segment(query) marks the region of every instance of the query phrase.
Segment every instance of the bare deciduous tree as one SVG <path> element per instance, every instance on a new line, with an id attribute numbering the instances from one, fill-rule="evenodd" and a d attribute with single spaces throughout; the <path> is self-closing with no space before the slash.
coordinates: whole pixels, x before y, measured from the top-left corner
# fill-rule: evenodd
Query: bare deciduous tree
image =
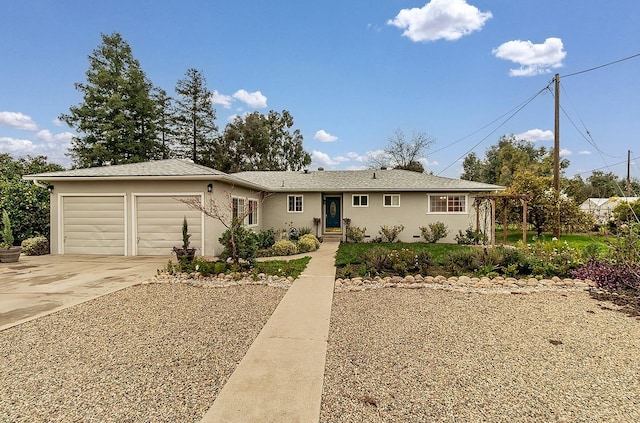
<path id="1" fill-rule="evenodd" d="M 402 169 L 420 172 L 424 172 L 424 168 L 419 160 L 424 157 L 425 152 L 435 140 L 421 131 L 413 133 L 410 140 L 407 139 L 403 131 L 398 129 L 388 139 L 388 143 L 384 150 L 380 154 L 374 155 L 370 158 L 372 166 L 377 167 L 391 167 L 397 169 Z"/>

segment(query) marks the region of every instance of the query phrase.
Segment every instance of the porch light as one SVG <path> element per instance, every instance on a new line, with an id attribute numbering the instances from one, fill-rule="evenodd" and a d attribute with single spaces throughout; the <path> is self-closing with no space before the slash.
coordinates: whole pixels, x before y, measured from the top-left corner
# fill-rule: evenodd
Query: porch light
<path id="1" fill-rule="evenodd" d="M 211 193 L 213 188 L 213 184 L 211 183 L 210 182 L 207 186 L 207 192 L 210 193 Z"/>

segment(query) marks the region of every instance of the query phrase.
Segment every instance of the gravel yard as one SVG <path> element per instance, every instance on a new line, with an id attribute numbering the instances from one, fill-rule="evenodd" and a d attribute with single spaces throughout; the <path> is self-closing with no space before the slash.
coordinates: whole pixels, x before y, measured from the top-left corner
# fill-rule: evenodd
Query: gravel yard
<path id="1" fill-rule="evenodd" d="M 0 332 L 0 422 L 194 422 L 199 420 L 212 404 L 216 396 L 287 290 L 263 286 L 249 286 L 205 289 L 179 284 L 150 284 L 136 286 Z"/>
<path id="2" fill-rule="evenodd" d="M 413 290 L 389 288 L 356 292 L 335 293 L 334 298 L 320 422 L 636 422 L 640 421 L 640 320 L 615 310 L 617 306 L 592 299 L 587 292 L 550 291 L 525 295 L 487 295 L 430 289 Z"/>

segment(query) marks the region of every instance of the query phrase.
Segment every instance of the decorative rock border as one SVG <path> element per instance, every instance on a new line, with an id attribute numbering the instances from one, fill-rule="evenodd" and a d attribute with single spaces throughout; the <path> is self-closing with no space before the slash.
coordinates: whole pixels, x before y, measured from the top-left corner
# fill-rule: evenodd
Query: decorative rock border
<path id="1" fill-rule="evenodd" d="M 203 276 L 200 272 L 194 273 L 178 273 L 174 274 L 164 273 L 160 273 L 150 280 L 144 283 L 184 283 L 193 286 L 208 288 L 222 288 L 235 286 L 252 285 L 263 285 L 286 289 L 290 287 L 294 280 L 292 277 L 286 277 L 272 276 L 262 273 L 258 274 L 256 279 L 247 273 L 238 273 L 226 274 L 222 273 L 216 276 Z"/>
<path id="2" fill-rule="evenodd" d="M 444 289 L 463 292 L 502 293 L 506 294 L 525 293 L 554 290 L 589 290 L 597 285 L 592 280 L 568 279 L 563 279 L 556 277 L 549 279 L 538 279 L 534 278 L 522 279 L 498 277 L 494 278 L 482 277 L 482 278 L 463 276 L 458 277 L 430 276 L 415 275 L 404 277 L 384 277 L 340 279 L 336 279 L 336 291 L 358 291 L 383 288 L 396 288 L 419 289 L 423 288 Z"/>
<path id="3" fill-rule="evenodd" d="M 596 287 L 595 281 L 554 277 L 549 279 L 538 279 L 534 278 L 522 279 L 498 277 L 494 278 L 483 277 L 481 278 L 464 276 L 456 277 L 432 276 L 410 275 L 403 278 L 398 276 L 390 277 L 356 278 L 346 279 L 338 278 L 335 282 L 335 292 L 371 290 L 372 289 L 391 288 L 420 289 L 424 288 L 441 289 L 463 292 L 474 292 L 500 294 L 525 294 L 534 292 L 554 290 L 581 291 L 589 290 Z M 261 273 L 255 278 L 247 273 L 221 274 L 214 276 L 204 276 L 199 273 L 160 273 L 152 279 L 142 283 L 184 283 L 194 286 L 209 288 L 221 288 L 248 285 L 263 285 L 285 289 L 289 288 L 294 281 L 293 277 L 286 277 L 272 276 Z"/>

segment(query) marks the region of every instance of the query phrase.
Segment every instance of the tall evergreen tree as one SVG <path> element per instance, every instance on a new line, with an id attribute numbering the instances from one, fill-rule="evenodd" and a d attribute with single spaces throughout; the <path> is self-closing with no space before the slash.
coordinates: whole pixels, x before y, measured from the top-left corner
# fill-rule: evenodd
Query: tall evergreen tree
<path id="1" fill-rule="evenodd" d="M 158 137 L 158 141 L 161 147 L 162 157 L 164 159 L 170 158 L 172 155 L 173 146 L 175 142 L 175 131 L 173 115 L 173 99 L 167 95 L 166 91 L 160 88 L 154 88 L 151 94 L 153 100 L 157 108 L 155 125 L 157 130 Z"/>
<path id="2" fill-rule="evenodd" d="M 158 158 L 162 153 L 157 141 L 155 121 L 156 107 L 150 96 L 152 85 L 142 70 L 139 63 L 133 56 L 130 46 L 118 32 L 110 35 L 102 34 L 102 43 L 89 57 L 89 68 L 86 73 L 87 83 L 76 83 L 75 88 L 83 94 L 83 102 L 76 106 L 71 106 L 69 114 L 62 114 L 59 118 L 77 131 L 78 135 L 74 137 L 69 154 L 76 167 L 100 166 L 104 164 L 118 164 L 140 162 Z"/>
<path id="3" fill-rule="evenodd" d="M 177 157 L 190 158 L 196 163 L 209 166 L 213 164 L 211 160 L 217 139 L 216 113 L 212 101 L 212 94 L 206 86 L 206 80 L 200 71 L 190 67 L 186 73 L 184 78 L 178 81 L 175 89 L 177 96 L 175 105 L 176 153 Z"/>

